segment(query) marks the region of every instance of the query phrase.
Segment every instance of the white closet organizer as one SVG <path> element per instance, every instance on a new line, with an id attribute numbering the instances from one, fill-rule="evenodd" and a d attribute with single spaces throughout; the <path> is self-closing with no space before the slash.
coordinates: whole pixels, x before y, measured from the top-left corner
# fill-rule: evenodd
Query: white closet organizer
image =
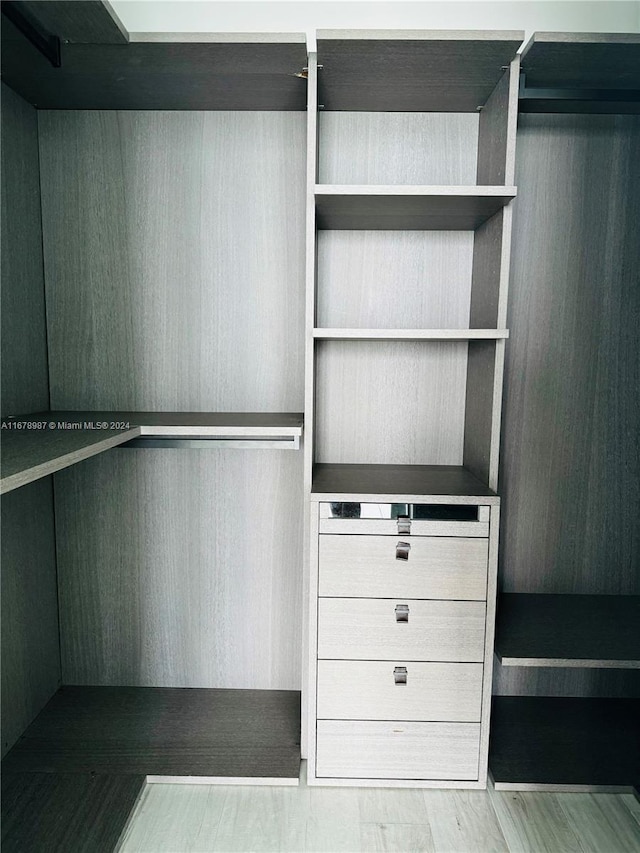
<path id="1" fill-rule="evenodd" d="M 520 32 L 319 32 L 318 55 L 309 61 L 307 197 L 307 371 L 305 463 L 309 491 L 309 637 L 307 731 L 310 785 L 486 787 L 497 560 L 499 498 L 496 492 L 510 238 L 513 185 Z"/>

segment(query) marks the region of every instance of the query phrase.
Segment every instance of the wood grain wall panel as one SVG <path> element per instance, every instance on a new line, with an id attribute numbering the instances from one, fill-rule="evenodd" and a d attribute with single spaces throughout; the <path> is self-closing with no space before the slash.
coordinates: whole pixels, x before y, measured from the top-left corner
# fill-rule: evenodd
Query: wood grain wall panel
<path id="1" fill-rule="evenodd" d="M 49 477 L 3 496 L 1 506 L 2 571 L 1 575 L 2 633 L 2 755 L 9 749 L 57 690 L 60 682 L 60 654 L 59 647 L 52 481 Z"/>
<path id="2" fill-rule="evenodd" d="M 41 411 L 49 407 L 41 218 L 36 110 L 3 84 L 2 91 L 2 285 L 1 293 L 2 307 L 1 335 L 2 339 L 2 416 Z"/>
<path id="3" fill-rule="evenodd" d="M 541 695 L 575 697 L 584 696 L 598 696 L 616 698 L 640 698 L 640 673 L 635 670 L 624 670 L 575 668 L 574 669 L 503 667 L 496 662 L 493 675 L 493 693 L 501 695 Z"/>
<path id="4" fill-rule="evenodd" d="M 462 465 L 462 455 L 467 359 L 467 343 L 432 343 L 319 341 L 316 380 L 317 417 L 316 422 L 316 461 L 321 463 L 422 464 Z"/>
<path id="5" fill-rule="evenodd" d="M 60 673 L 52 483 L 50 478 L 2 498 L 2 724 L 1 747 L 3 756 L 58 688 Z M 36 111 L 3 84 L 2 96 L 2 415 L 21 414 L 46 409 L 49 405 L 38 151 Z"/>
<path id="6" fill-rule="evenodd" d="M 515 209 L 509 315 L 511 338 L 507 351 L 501 487 L 505 520 L 502 533 L 501 585 L 504 592 L 639 594 L 640 530 L 637 519 L 640 502 L 640 364 L 637 333 L 640 317 L 640 118 L 632 116 L 525 115 L 520 117 L 517 170 L 519 193 Z M 576 695 L 598 695 L 603 679 L 627 677 L 558 672 L 542 683 L 540 674 L 515 670 L 513 674 L 500 673 L 499 689 L 562 693 L 570 683 Z"/>
<path id="7" fill-rule="evenodd" d="M 272 450 L 115 450 L 55 474 L 63 678 L 65 684 L 292 689 L 300 688 L 303 482 L 301 454 Z"/>
<path id="8" fill-rule="evenodd" d="M 331 184 L 375 184 L 454 185 L 475 184 L 478 143 L 478 113 L 363 112 L 328 111 L 319 113 L 319 182 Z"/>
<path id="9" fill-rule="evenodd" d="M 387 328 L 469 328 L 469 310 L 474 236 L 472 232 L 439 231 L 318 231 L 318 325 L 322 327 Z"/>
<path id="10" fill-rule="evenodd" d="M 47 284 L 52 407 L 213 411 L 300 411 L 303 406 L 303 362 L 291 355 L 302 351 L 304 324 L 304 221 L 298 212 L 304 208 L 304 114 L 253 112 L 42 111 L 40 116 L 45 262 Z"/>

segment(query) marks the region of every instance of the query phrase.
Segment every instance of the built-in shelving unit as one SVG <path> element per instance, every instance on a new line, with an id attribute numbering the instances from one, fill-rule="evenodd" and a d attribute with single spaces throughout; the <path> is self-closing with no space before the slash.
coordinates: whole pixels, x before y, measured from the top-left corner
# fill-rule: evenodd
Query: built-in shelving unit
<path id="1" fill-rule="evenodd" d="M 272 447 L 280 449 L 299 449 L 303 418 L 301 414 L 253 413 L 185 413 L 77 411 L 50 411 L 5 420 L 1 438 L 1 454 L 2 474 L 0 493 L 7 492 L 110 449 L 133 441 L 137 447 L 166 446 L 188 446 L 192 447 L 235 446 Z M 26 428 L 16 428 L 15 424 L 27 424 Z"/>
<path id="2" fill-rule="evenodd" d="M 640 770 L 640 739 L 639 735 L 640 699 L 571 698 L 540 696 L 495 696 L 493 700 L 490 751 L 490 773 L 497 790 L 599 791 L 631 791 L 638 785 Z"/>
<path id="3" fill-rule="evenodd" d="M 496 633 L 496 655 L 503 666 L 619 668 L 640 669 L 640 596 L 529 594 L 504 593 L 499 597 Z"/>

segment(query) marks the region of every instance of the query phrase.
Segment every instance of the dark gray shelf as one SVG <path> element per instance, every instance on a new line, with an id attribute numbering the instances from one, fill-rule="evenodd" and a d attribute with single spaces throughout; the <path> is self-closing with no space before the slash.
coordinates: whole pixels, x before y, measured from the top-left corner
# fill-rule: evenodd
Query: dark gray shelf
<path id="1" fill-rule="evenodd" d="M 92 44 L 109 43 L 123 44 L 128 42 L 128 33 L 112 8 L 99 0 L 60 0 L 21 0 L 15 4 L 22 13 L 27 15 L 41 28 L 56 35 L 63 41 L 71 43 L 88 43 Z"/>
<path id="2" fill-rule="evenodd" d="M 317 185 L 316 190 L 316 211 L 318 228 L 329 230 L 474 230 L 509 203 L 516 195 L 516 187 L 462 186 L 403 186 Z"/>
<path id="3" fill-rule="evenodd" d="M 2 773 L 2 853 L 64 853 L 113 853 L 145 784 L 144 775 L 104 775 L 68 773 Z"/>
<path id="4" fill-rule="evenodd" d="M 198 42 L 131 42 L 127 44 L 61 44 L 62 66 L 56 69 L 22 35 L 13 24 L 3 17 L 2 40 L 2 75 L 4 82 L 34 106 L 43 109 L 199 110 L 285 110 L 304 111 L 306 107 L 306 80 L 297 76 L 306 65 L 307 55 L 304 35 L 292 34 L 285 42 L 277 35 L 241 34 L 224 34 Z"/>
<path id="5" fill-rule="evenodd" d="M 3 773 L 38 773 L 42 772 L 121 775 L 195 776 L 276 779 L 297 785 L 300 760 L 300 693 L 296 691 L 102 687 L 61 687 L 3 761 Z"/>
<path id="6" fill-rule="evenodd" d="M 410 496 L 429 497 L 431 502 L 478 503 L 479 497 L 485 505 L 495 504 L 500 501 L 495 493 L 462 466 L 415 465 L 315 464 L 313 472 L 312 493 L 326 500 L 343 500 L 345 495 L 364 496 L 375 496 L 383 500 Z"/>
<path id="7" fill-rule="evenodd" d="M 318 70 L 319 102 L 327 110 L 472 112 L 484 104 L 516 53 L 524 37 L 524 32 L 491 31 L 474 32 L 377 30 L 319 30 L 317 36 Z"/>
<path id="8" fill-rule="evenodd" d="M 526 112 L 621 114 L 634 114 L 640 112 L 640 35 L 636 33 L 553 33 L 541 32 L 534 34 L 522 52 L 521 65 L 525 83 L 520 92 L 519 111 Z"/>
<path id="9" fill-rule="evenodd" d="M 631 791 L 640 779 L 640 699 L 612 699 L 533 697 L 529 696 L 507 697 L 502 696 L 493 698 L 489 761 L 489 769 L 497 789 L 534 790 L 573 788 L 606 788 Z"/>
<path id="10" fill-rule="evenodd" d="M 496 653 L 503 666 L 640 668 L 640 596 L 523 594 L 508 593 L 500 595 L 496 631 Z"/>

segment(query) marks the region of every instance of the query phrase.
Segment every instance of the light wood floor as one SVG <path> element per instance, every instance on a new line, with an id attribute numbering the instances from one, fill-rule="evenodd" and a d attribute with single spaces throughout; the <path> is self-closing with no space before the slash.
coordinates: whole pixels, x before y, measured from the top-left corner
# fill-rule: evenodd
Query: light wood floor
<path id="1" fill-rule="evenodd" d="M 268 851 L 300 853 L 307 851 L 372 851 L 417 851 L 445 853 L 526 853 L 638 853 L 640 849 L 640 805 L 632 795 L 521 793 L 452 790 L 308 788 L 304 782 L 304 769 L 300 787 L 236 787 L 228 786 L 148 785 L 129 824 L 119 853 L 186 853 L 212 851 Z"/>

